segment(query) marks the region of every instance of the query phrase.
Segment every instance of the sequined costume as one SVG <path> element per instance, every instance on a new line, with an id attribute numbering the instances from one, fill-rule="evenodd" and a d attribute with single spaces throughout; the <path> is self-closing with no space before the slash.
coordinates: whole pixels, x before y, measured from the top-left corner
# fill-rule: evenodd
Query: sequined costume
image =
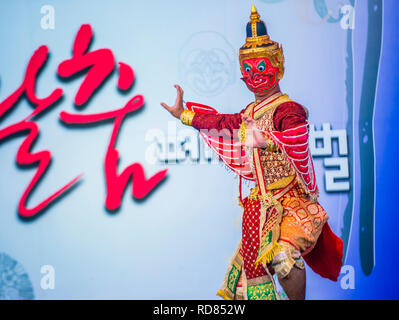
<path id="1" fill-rule="evenodd" d="M 181 117 L 182 122 L 199 130 L 208 145 L 218 154 L 225 164 L 243 179 L 253 181 L 255 185 L 250 194 L 243 199 L 240 192 L 239 203 L 243 207 L 242 238 L 229 266 L 221 289 L 217 293 L 225 299 L 274 300 L 279 298 L 270 271 L 277 273 L 280 279 L 286 277 L 294 266 L 301 269 L 305 267 L 304 260 L 317 273 L 336 282 L 342 262 L 342 242 L 331 230 L 327 222 L 328 218 L 327 214 L 318 202 L 318 192 L 311 155 L 308 146 L 308 135 L 307 110 L 301 105 L 291 100 L 288 96 L 278 91 L 261 101 L 255 101 L 236 114 L 219 114 L 214 108 L 190 102 Z M 273 89 L 284 74 L 284 58 L 282 48 L 268 37 L 266 26 L 253 6 L 251 13 L 251 20 L 247 26 L 247 41 L 240 50 L 240 65 L 244 80 L 248 88 L 253 92 L 266 91 Z M 234 143 L 243 128 L 242 113 L 256 120 L 256 128 L 263 133 L 268 142 L 267 148 L 236 147 Z"/>

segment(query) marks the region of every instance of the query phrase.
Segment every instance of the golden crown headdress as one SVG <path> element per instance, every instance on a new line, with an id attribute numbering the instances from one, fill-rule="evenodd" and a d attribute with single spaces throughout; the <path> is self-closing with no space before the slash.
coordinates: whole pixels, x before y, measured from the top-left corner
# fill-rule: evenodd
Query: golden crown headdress
<path id="1" fill-rule="evenodd" d="M 240 66 L 242 69 L 242 61 L 246 59 L 267 57 L 273 66 L 278 68 L 279 70 L 278 78 L 281 79 L 284 74 L 284 59 L 283 48 L 278 43 L 271 40 L 267 32 L 266 24 L 261 20 L 256 8 L 254 5 L 252 5 L 250 19 L 246 28 L 246 35 L 247 35 L 245 44 L 239 49 L 239 56 Z"/>

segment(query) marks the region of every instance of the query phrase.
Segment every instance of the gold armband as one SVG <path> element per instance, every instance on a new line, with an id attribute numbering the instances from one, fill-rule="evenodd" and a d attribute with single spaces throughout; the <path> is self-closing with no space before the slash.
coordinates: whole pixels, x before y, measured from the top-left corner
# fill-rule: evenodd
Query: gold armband
<path id="1" fill-rule="evenodd" d="M 192 121 L 195 115 L 195 112 L 185 109 L 182 113 L 180 119 L 183 124 L 191 126 L 192 125 Z"/>
<path id="2" fill-rule="evenodd" d="M 239 140 L 241 143 L 245 143 L 246 139 L 247 131 L 247 127 L 245 122 L 242 122 L 238 132 L 238 136 Z"/>

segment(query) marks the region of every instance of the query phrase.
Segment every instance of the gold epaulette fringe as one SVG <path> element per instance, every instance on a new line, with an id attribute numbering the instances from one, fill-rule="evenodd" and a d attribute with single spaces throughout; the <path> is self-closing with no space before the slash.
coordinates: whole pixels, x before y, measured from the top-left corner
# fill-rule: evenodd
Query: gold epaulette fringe
<path id="1" fill-rule="evenodd" d="M 255 263 L 255 267 L 257 267 L 259 264 L 260 263 L 264 266 L 272 261 L 275 255 L 281 248 L 281 247 L 276 241 L 275 243 L 270 249 L 257 259 Z"/>
<path id="2" fill-rule="evenodd" d="M 244 209 L 244 206 L 241 200 L 240 196 L 238 196 L 238 203 L 240 207 Z"/>
<path id="3" fill-rule="evenodd" d="M 229 296 L 222 291 L 223 290 L 218 290 L 217 295 L 221 297 L 225 300 L 233 300 L 229 297 L 227 297 Z"/>

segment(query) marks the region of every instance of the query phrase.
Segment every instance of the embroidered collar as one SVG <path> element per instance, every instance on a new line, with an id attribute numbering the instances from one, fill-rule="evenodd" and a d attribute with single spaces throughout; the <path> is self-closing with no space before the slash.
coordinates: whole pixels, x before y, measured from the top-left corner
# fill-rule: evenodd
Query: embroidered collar
<path id="1" fill-rule="evenodd" d="M 252 118 L 256 120 L 260 118 L 269 110 L 285 102 L 291 101 L 288 96 L 287 94 L 283 94 L 279 92 L 265 99 L 259 103 L 257 104 L 255 103 L 253 108 L 252 111 Z"/>

